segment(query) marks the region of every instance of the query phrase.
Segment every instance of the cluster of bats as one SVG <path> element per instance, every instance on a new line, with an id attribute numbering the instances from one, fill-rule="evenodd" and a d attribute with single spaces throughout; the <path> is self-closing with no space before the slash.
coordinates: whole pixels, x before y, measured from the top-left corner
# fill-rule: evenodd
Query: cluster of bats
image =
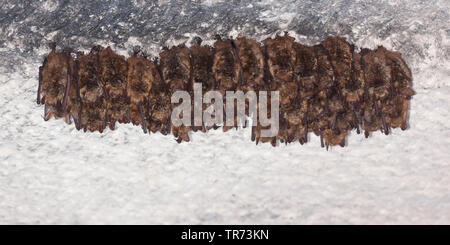
<path id="1" fill-rule="evenodd" d="M 242 37 L 234 40 L 217 37 L 213 47 L 201 44 L 203 40 L 196 38 L 190 48 L 182 45 L 162 49 L 159 58 L 149 59 L 147 55 L 138 49 L 128 58 L 117 54 L 109 47 L 96 46 L 87 54 L 69 49 L 57 51 L 55 44 L 39 69 L 39 82 L 37 102 L 45 105 L 45 120 L 52 118 L 62 118 L 69 124 L 73 121 L 78 130 L 102 132 L 108 126 L 112 131 L 117 123 L 131 123 L 141 126 L 144 132 L 159 132 L 165 135 L 171 133 L 176 137 L 178 142 L 189 141 L 189 132 L 216 129 L 220 126 L 173 126 L 170 119 L 172 109 L 171 96 L 177 89 L 192 92 L 194 83 L 201 83 L 203 93 L 211 90 L 224 91 L 279 91 L 279 129 L 277 137 L 262 137 L 260 132 L 264 127 L 258 124 L 252 126 L 252 140 L 257 142 L 269 142 L 273 145 L 294 142 L 306 143 L 308 132 L 313 132 L 320 137 L 322 147 L 336 145 L 344 146 L 346 136 L 350 130 L 364 131 L 366 138 L 372 132 L 379 130 L 388 135 L 392 127 L 406 129 L 409 101 L 413 95 L 411 72 L 399 53 L 388 50 L 381 46 L 375 50 L 363 49 L 359 52 L 342 37 L 329 37 L 324 41 L 311 47 L 295 42 L 293 37 L 286 34 L 260 42 Z M 229 130 L 230 126 L 222 129 Z"/>

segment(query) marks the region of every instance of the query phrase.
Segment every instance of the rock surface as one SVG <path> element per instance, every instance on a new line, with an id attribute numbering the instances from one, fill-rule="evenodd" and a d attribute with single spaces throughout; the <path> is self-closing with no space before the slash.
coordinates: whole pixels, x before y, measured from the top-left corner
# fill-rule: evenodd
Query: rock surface
<path id="1" fill-rule="evenodd" d="M 160 1 L 149 3 L 138 1 L 106 1 L 100 4 L 89 1 L 5 1 L 0 7 L 0 135 L 0 224 L 86 224 L 98 223 L 207 224 L 237 223 L 252 224 L 329 224 L 448 224 L 450 220 L 450 150 L 450 77 L 450 31 L 449 22 L 450 4 L 447 0 L 425 1 L 354 1 L 322 1 L 306 2 L 284 1 Z M 44 123 L 42 108 L 36 105 L 37 72 L 44 56 L 49 52 L 48 43 L 54 41 L 61 45 L 87 50 L 95 44 L 109 45 L 125 54 L 138 44 L 154 57 L 164 45 L 171 46 L 199 36 L 212 42 L 215 34 L 230 36 L 245 36 L 258 40 L 273 36 L 280 31 L 289 31 L 299 42 L 312 45 L 331 34 L 344 36 L 359 47 L 375 48 L 379 45 L 400 52 L 412 69 L 416 94 L 412 100 L 408 131 L 394 130 L 387 136 L 375 133 L 369 141 L 352 131 L 346 148 L 335 147 L 327 152 L 320 148 L 319 137 L 312 136 L 306 146 L 295 144 L 274 148 L 267 144 L 255 146 L 250 140 L 250 130 L 192 134 L 192 143 L 182 145 L 162 134 L 143 135 L 140 128 L 122 124 L 114 131 L 83 133 L 54 119 Z"/>

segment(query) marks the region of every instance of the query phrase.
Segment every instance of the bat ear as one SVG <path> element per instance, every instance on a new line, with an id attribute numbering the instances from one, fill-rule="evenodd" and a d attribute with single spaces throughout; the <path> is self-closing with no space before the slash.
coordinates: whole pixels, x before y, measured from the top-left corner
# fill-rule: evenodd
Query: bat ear
<path id="1" fill-rule="evenodd" d="M 218 34 L 215 35 L 215 40 L 217 41 L 221 41 L 222 39 L 220 35 Z"/>
<path id="2" fill-rule="evenodd" d="M 199 37 L 198 36 L 194 38 L 193 42 L 198 45 L 200 46 L 203 40 Z"/>

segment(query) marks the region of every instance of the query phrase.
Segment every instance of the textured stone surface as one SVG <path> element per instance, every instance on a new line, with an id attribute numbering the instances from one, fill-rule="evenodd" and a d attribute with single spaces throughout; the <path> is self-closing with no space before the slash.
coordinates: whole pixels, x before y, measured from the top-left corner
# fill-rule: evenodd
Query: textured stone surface
<path id="1" fill-rule="evenodd" d="M 303 2 L 266 0 L 261 2 L 237 1 L 189 3 L 182 1 L 161 1 L 156 4 L 146 3 L 125 4 L 121 1 L 111 1 L 100 4 L 89 1 L 2 1 L 0 8 L 0 162 L 0 223 L 12 224 L 59 223 L 213 223 L 315 223 L 363 224 L 370 223 L 450 223 L 450 154 L 448 147 L 450 140 L 449 18 L 449 1 L 368 1 L 325 1 Z M 394 130 L 391 135 L 374 134 L 370 140 L 364 140 L 362 135 L 351 132 L 347 148 L 333 148 L 328 152 L 318 147 L 319 139 L 313 136 L 305 147 L 295 144 L 274 148 L 267 144 L 256 146 L 250 141 L 250 130 L 192 134 L 193 143 L 178 145 L 174 140 L 159 134 L 143 135 L 140 128 L 124 124 L 114 131 L 86 134 L 55 120 L 44 122 L 41 107 L 35 105 L 38 68 L 48 51 L 47 42 L 54 40 L 61 44 L 87 50 L 94 44 L 111 45 L 126 52 L 139 44 L 153 54 L 158 53 L 162 45 L 172 45 L 199 35 L 205 40 L 212 39 L 216 33 L 236 36 L 241 35 L 261 40 L 280 30 L 290 31 L 301 43 L 314 44 L 329 34 L 343 35 L 360 47 L 374 48 L 379 45 L 401 52 L 413 71 L 415 95 L 411 102 L 410 127 L 407 131 Z"/>

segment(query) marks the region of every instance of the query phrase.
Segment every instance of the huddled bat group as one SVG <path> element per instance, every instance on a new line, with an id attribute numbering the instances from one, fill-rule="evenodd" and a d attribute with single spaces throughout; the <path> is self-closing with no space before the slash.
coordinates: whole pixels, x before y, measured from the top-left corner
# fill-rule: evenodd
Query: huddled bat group
<path id="1" fill-rule="evenodd" d="M 55 44 L 39 69 L 39 82 L 37 102 L 45 105 L 45 120 L 52 118 L 62 118 L 69 124 L 73 121 L 77 129 L 102 132 L 108 126 L 112 131 L 117 123 L 131 123 L 141 126 L 144 132 L 160 132 L 165 135 L 171 133 L 176 137 L 178 142 L 189 141 L 189 131 L 205 131 L 219 126 L 173 126 L 170 119 L 172 109 L 171 96 L 177 89 L 193 93 L 193 83 L 201 83 L 203 92 L 216 90 L 223 94 L 227 91 L 279 91 L 279 129 L 277 137 L 261 137 L 260 132 L 264 127 L 258 124 L 252 126 L 252 141 L 269 142 L 273 145 L 294 142 L 306 143 L 308 132 L 313 132 L 320 137 L 322 147 L 336 145 L 345 146 L 345 138 L 350 130 L 364 131 L 366 138 L 371 132 L 379 130 L 388 135 L 391 128 L 406 129 L 409 101 L 413 95 L 411 72 L 399 53 L 388 50 L 381 46 L 375 50 L 363 49 L 359 52 L 342 37 L 329 37 L 324 41 L 311 47 L 295 42 L 293 37 L 286 35 L 268 39 L 260 43 L 243 37 L 234 40 L 217 38 L 213 47 L 201 45 L 201 38 L 196 38 L 190 48 L 183 45 L 163 49 L 158 58 L 151 60 L 142 52 L 136 49 L 129 59 L 117 54 L 109 47 L 94 46 L 88 54 L 67 49 L 57 52 Z M 222 127 L 225 131 L 231 127 Z"/>

